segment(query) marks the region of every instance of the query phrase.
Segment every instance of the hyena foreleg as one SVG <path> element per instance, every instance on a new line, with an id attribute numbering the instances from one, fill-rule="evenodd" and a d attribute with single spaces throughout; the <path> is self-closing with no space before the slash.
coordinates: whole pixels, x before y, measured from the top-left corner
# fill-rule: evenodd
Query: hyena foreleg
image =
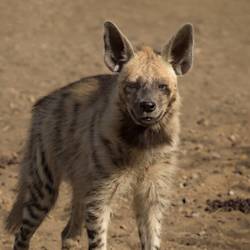
<path id="1" fill-rule="evenodd" d="M 110 202 L 115 192 L 115 187 L 107 183 L 103 183 L 97 188 L 93 188 L 93 190 L 88 194 L 85 211 L 85 217 L 88 239 L 89 243 L 88 250 L 107 250 L 107 236 L 108 226 L 110 218 L 110 213 L 111 211 L 110 206 Z"/>
<path id="2" fill-rule="evenodd" d="M 14 250 L 28 250 L 31 237 L 35 232 L 38 227 L 42 222 L 49 211 L 54 204 L 56 200 L 58 193 L 58 185 L 49 167 L 46 159 L 45 154 L 42 150 L 37 150 L 39 151 L 36 156 L 32 164 L 30 171 L 30 175 L 29 179 L 31 180 L 27 184 L 27 190 L 24 198 L 22 210 L 22 221 L 20 226 L 15 236 Z"/>
<path id="3" fill-rule="evenodd" d="M 164 205 L 164 201 L 163 196 L 160 195 L 157 185 L 144 183 L 142 186 L 138 187 L 137 191 L 134 198 L 134 203 L 135 207 L 137 224 L 138 228 L 141 245 L 141 250 L 159 250 L 160 248 L 161 221 L 163 216 Z"/>

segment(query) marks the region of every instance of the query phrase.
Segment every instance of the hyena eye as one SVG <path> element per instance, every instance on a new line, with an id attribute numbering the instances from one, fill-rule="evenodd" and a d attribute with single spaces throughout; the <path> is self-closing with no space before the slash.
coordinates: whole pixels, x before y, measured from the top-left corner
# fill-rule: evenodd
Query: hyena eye
<path id="1" fill-rule="evenodd" d="M 158 87 L 160 90 L 168 94 L 170 93 L 170 91 L 167 85 L 165 84 L 159 84 Z"/>
<path id="2" fill-rule="evenodd" d="M 128 91 L 134 91 L 139 89 L 140 87 L 140 85 L 136 83 L 128 83 L 125 88 L 127 92 Z"/>

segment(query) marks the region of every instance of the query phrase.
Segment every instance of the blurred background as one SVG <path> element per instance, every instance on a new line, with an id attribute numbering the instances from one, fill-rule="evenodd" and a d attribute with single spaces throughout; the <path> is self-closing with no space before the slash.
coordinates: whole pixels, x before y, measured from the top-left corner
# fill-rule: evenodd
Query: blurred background
<path id="1" fill-rule="evenodd" d="M 188 0 L 123 1 L 113 0 L 102 1 L 94 0 L 28 0 L 24 1 L 10 0 L 0 0 L 0 224 L 0 249 L 11 249 L 12 236 L 5 234 L 2 223 L 12 204 L 16 191 L 15 186 L 17 179 L 18 164 L 29 122 L 32 105 L 36 99 L 59 87 L 88 75 L 108 73 L 103 61 L 103 22 L 110 19 L 117 24 L 135 46 L 143 44 L 149 45 L 156 49 L 160 49 L 178 29 L 183 24 L 187 22 L 193 23 L 195 30 L 195 60 L 193 70 L 187 76 L 179 78 L 179 87 L 182 98 L 182 137 L 179 166 L 179 173 L 175 181 L 175 192 L 164 227 L 162 249 L 246 249 L 250 249 L 250 201 L 245 199 L 250 198 L 250 74 L 249 68 L 250 52 L 250 1 L 246 0 Z M 31 250 L 60 249 L 60 233 L 66 222 L 68 214 L 69 192 L 67 187 L 63 186 L 59 201 L 52 212 L 33 239 Z M 121 201 L 121 208 L 114 210 L 109 238 L 110 249 L 139 249 L 137 233 L 133 215 L 129 209 L 129 204 Z M 83 240 L 86 248 L 86 240 L 84 235 Z"/>

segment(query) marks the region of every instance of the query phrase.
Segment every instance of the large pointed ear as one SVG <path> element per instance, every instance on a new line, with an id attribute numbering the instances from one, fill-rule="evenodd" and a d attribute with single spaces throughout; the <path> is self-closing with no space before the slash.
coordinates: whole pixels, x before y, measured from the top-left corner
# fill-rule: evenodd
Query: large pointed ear
<path id="1" fill-rule="evenodd" d="M 165 60 L 171 64 L 177 75 L 182 75 L 188 72 L 192 65 L 193 59 L 193 46 L 194 42 L 193 35 L 193 26 L 190 24 L 185 24 L 176 34 L 163 49 L 162 52 L 162 56 Z"/>
<path id="2" fill-rule="evenodd" d="M 104 59 L 105 63 L 110 70 L 116 72 L 120 72 L 124 64 L 128 62 L 130 58 L 134 56 L 134 52 L 132 46 L 128 40 L 122 33 L 116 25 L 111 22 L 108 21 L 104 23 L 104 42 L 105 50 Z"/>

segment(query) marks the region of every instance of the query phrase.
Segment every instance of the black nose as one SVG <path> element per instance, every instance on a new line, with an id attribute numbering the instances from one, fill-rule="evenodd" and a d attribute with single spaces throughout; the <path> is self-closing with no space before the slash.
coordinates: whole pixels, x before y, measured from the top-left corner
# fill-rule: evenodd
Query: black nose
<path id="1" fill-rule="evenodd" d="M 142 110 L 142 111 L 147 112 L 149 113 L 154 111 L 156 107 L 156 104 L 154 102 L 142 101 L 144 102 L 140 102 L 140 106 Z"/>

